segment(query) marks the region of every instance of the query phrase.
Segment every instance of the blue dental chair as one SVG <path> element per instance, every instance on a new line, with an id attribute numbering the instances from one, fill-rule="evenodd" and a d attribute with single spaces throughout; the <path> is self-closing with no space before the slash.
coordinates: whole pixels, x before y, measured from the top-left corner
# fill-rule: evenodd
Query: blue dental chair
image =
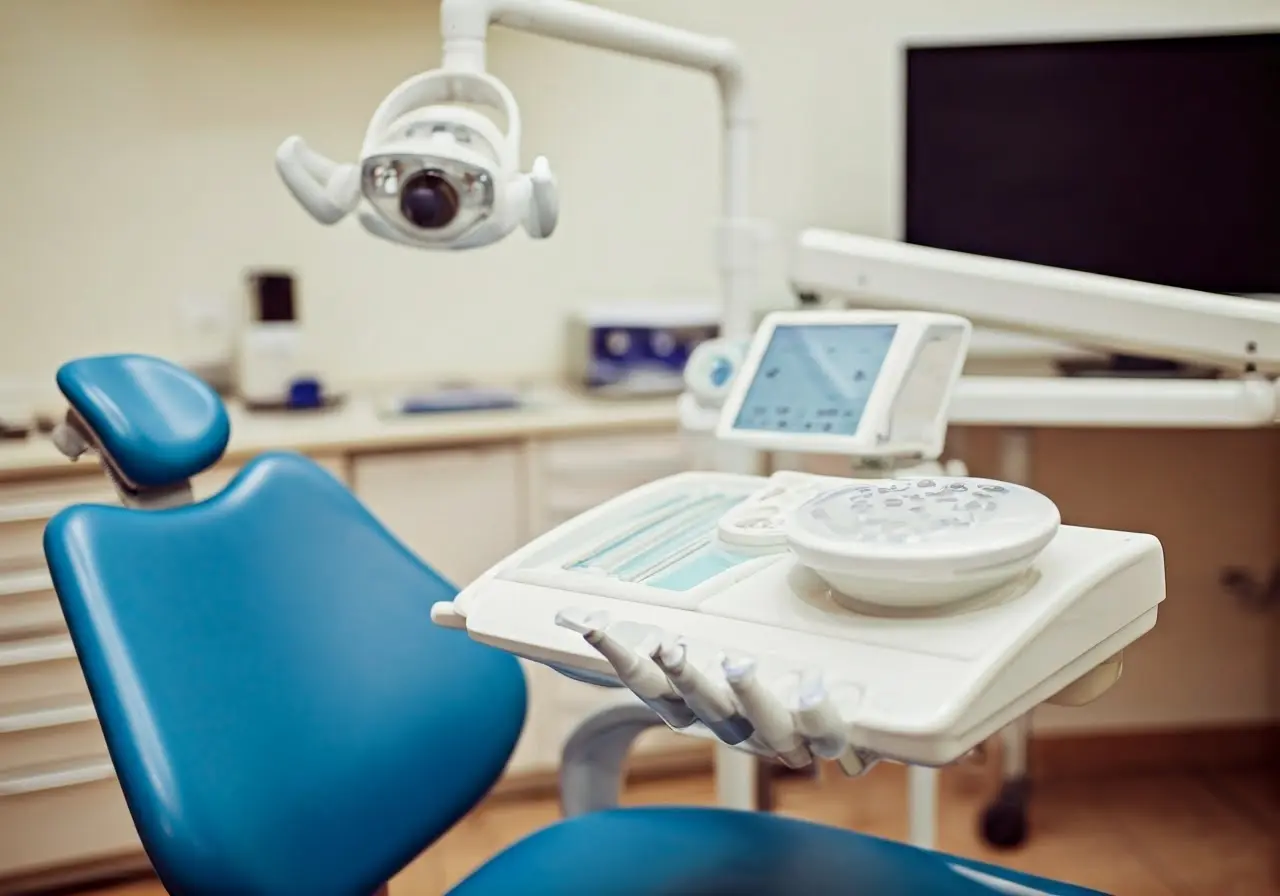
<path id="1" fill-rule="evenodd" d="M 54 439 L 68 456 L 97 452 L 126 506 L 75 506 L 60 513 L 44 533 L 52 577 L 125 795 L 146 852 L 171 894 L 370 896 L 477 804 L 500 775 L 521 731 L 527 703 L 518 661 L 430 622 L 430 606 L 455 594 L 454 587 L 408 551 L 339 483 L 302 456 L 274 452 L 252 460 L 220 495 L 193 504 L 188 480 L 220 459 L 230 435 L 226 410 L 207 386 L 174 364 L 143 356 L 111 356 L 72 361 L 57 376 L 71 410 Z M 864 894 L 871 896 L 1020 893 L 1083 896 L 1093 892 L 826 826 L 764 814 L 692 807 L 601 810 L 566 820 L 534 834 L 489 861 L 452 891 L 455 896 L 582 894 L 588 896 Z"/>

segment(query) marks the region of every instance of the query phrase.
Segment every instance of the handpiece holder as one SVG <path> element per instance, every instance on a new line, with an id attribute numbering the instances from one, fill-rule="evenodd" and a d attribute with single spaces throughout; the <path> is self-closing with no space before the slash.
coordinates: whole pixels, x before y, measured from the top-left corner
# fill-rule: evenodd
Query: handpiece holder
<path id="1" fill-rule="evenodd" d="M 70 362 L 60 368 L 55 381 L 70 406 L 64 422 L 55 427 L 52 438 L 57 449 L 74 461 L 89 451 L 96 452 L 125 505 L 153 509 L 188 503 L 192 500 L 190 479 L 217 463 L 227 447 L 231 425 L 224 405 L 212 388 L 186 369 L 158 358 L 133 354 L 91 357 Z"/>

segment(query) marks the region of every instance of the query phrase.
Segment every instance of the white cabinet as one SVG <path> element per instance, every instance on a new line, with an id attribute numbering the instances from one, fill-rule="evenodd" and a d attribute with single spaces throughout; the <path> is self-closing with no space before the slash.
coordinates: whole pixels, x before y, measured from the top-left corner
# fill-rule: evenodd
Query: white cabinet
<path id="1" fill-rule="evenodd" d="M 42 534 L 48 519 L 73 502 L 115 503 L 114 491 L 95 466 L 86 465 L 85 470 L 50 478 L 0 484 L 0 832 L 0 877 L 34 873 L 50 867 L 112 858 L 121 853 L 139 853 L 140 846 L 113 771 L 43 558 Z"/>
<path id="2" fill-rule="evenodd" d="M 519 446 L 501 446 L 356 456 L 352 463 L 353 488 L 363 503 L 416 554 L 461 589 L 526 541 L 523 452 Z M 525 662 L 529 708 L 522 737 L 508 766 L 509 772 L 529 771 L 555 765 L 555 756 L 546 748 L 543 734 L 554 722 L 554 701 L 548 696 L 558 675 L 545 667 Z"/>
<path id="3" fill-rule="evenodd" d="M 416 554 L 460 588 L 466 585 L 525 542 L 522 453 L 518 446 L 499 446 L 354 456 L 351 464 L 352 488 L 365 506 Z"/>
<path id="4" fill-rule="evenodd" d="M 196 501 L 207 499 L 224 489 L 243 467 L 238 463 L 224 462 L 196 476 L 192 482 L 193 496 Z M 345 484 L 349 484 L 346 466 L 346 459 L 341 455 L 311 456 L 314 462 Z"/>
<path id="5" fill-rule="evenodd" d="M 598 436 L 552 439 L 532 442 L 529 447 L 529 530 L 538 535 L 609 499 L 651 481 L 680 472 L 687 468 L 683 444 L 675 430 L 656 430 Z"/>
<path id="6" fill-rule="evenodd" d="M 531 535 L 538 535 L 601 503 L 654 480 L 686 470 L 685 448 L 676 430 L 661 430 L 532 441 L 528 454 L 529 484 L 529 528 Z M 539 733 L 546 768 L 554 768 L 564 743 L 579 722 L 603 706 L 632 699 L 627 691 L 589 686 L 544 669 L 535 670 L 543 729 Z M 696 742 L 664 729 L 655 729 L 640 739 L 635 752 L 648 754 L 698 748 Z"/>

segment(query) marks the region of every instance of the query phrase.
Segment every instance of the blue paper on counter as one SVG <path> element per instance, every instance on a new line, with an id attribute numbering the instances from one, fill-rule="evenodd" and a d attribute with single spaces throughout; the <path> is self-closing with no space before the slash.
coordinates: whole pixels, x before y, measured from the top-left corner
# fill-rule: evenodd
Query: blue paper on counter
<path id="1" fill-rule="evenodd" d="M 422 414 L 479 410 L 495 410 L 517 408 L 521 402 L 518 394 L 512 390 L 494 389 L 458 388 L 423 394 L 404 398 L 396 408 L 402 414 Z"/>

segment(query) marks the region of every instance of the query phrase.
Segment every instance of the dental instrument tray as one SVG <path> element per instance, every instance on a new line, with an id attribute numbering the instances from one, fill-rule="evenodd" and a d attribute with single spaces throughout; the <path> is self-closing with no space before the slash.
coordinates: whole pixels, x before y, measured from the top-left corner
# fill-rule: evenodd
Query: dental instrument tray
<path id="1" fill-rule="evenodd" d="M 1049 498 L 1021 485 L 978 478 L 901 474 L 896 478 L 844 478 L 780 471 L 771 477 L 697 471 L 644 485 L 568 521 L 496 565 L 449 602 L 434 606 L 432 618 L 493 646 L 583 676 L 607 676 L 629 688 L 675 730 L 708 737 L 797 767 L 827 757 L 855 775 L 876 757 L 932 766 L 953 761 L 1042 702 L 1082 703 L 1097 697 L 1119 678 L 1122 650 L 1153 627 L 1165 590 L 1162 548 L 1151 535 L 1061 525 L 1059 510 Z M 947 404 L 966 353 L 970 324 L 955 316 L 861 311 L 774 313 L 762 324 L 724 401 L 717 434 L 723 439 L 766 449 L 836 452 L 878 461 L 937 459 L 944 442 Z"/>
<path id="2" fill-rule="evenodd" d="M 1148 535 L 1059 525 L 1053 502 L 1027 488 L 980 479 L 853 480 L 787 472 L 768 477 L 686 472 L 643 486 L 565 523 L 493 568 L 433 615 L 442 623 L 464 626 L 472 638 L 531 659 L 589 674 L 626 678 L 582 632 L 600 630 L 644 663 L 678 644 L 726 709 L 711 715 L 712 726 L 740 715 L 742 701 L 730 699 L 732 667 L 752 662 L 759 685 L 794 715 L 806 701 L 825 703 L 840 723 L 830 735 L 870 754 L 931 766 L 953 761 L 1008 723 L 1094 672 L 1114 681 L 1119 665 L 1107 661 L 1152 627 L 1165 590 L 1160 542 Z M 751 735 L 738 744 L 761 753 L 775 752 Z M 647 702 L 674 696 L 634 689 Z M 707 725 L 685 725 L 693 734 Z"/>

